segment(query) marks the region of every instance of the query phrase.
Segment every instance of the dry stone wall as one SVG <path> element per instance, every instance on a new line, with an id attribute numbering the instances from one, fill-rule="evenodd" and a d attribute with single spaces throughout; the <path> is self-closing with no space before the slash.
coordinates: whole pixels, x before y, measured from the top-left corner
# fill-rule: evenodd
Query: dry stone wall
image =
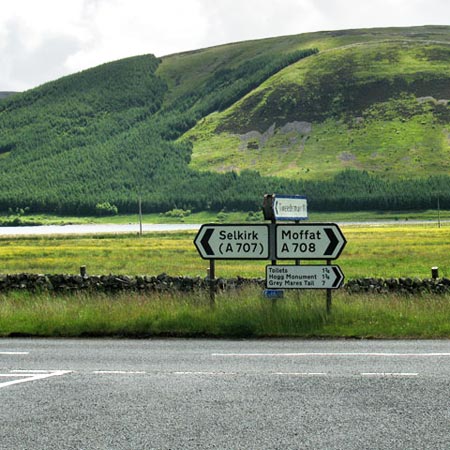
<path id="1" fill-rule="evenodd" d="M 211 282 L 208 278 L 196 277 L 173 277 L 164 273 L 156 276 L 97 275 L 99 276 L 58 274 L 37 274 L 21 273 L 19 274 L 0 274 L 0 292 L 4 292 L 14 290 L 68 292 L 75 291 L 88 291 L 111 292 L 131 291 L 154 292 L 192 292 L 210 289 Z M 427 293 L 444 294 L 450 292 L 450 279 L 446 278 L 429 279 L 407 278 L 360 278 L 346 281 L 343 288 L 350 293 L 393 293 L 408 294 Z M 228 279 L 220 278 L 213 280 L 213 286 L 218 290 L 236 289 L 252 285 L 264 289 L 265 283 L 264 278 L 247 278 L 237 277 Z"/>
<path id="2" fill-rule="evenodd" d="M 12 290 L 45 291 L 67 292 L 72 291 L 92 291 L 109 292 L 132 291 L 167 292 L 191 292 L 209 289 L 211 284 L 209 278 L 193 277 L 173 277 L 164 273 L 156 276 L 101 275 L 97 276 L 57 274 L 34 274 L 23 273 L 19 274 L 12 274 L 0 275 L 0 292 Z M 264 286 L 264 279 L 247 279 L 239 277 L 231 279 L 216 278 L 213 283 L 217 290 L 222 290 L 241 287 L 254 284 Z"/>

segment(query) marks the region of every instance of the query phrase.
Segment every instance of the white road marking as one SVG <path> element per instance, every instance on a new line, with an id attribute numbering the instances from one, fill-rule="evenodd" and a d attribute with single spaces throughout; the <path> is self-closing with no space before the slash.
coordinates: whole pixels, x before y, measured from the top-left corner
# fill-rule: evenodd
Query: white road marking
<path id="1" fill-rule="evenodd" d="M 0 377 L 8 378 L 15 377 L 27 377 L 31 374 L 26 373 L 28 374 L 12 373 L 8 373 L 10 374 L 0 374 Z"/>
<path id="2" fill-rule="evenodd" d="M 212 353 L 212 356 L 217 357 L 450 357 L 450 353 L 406 353 L 372 352 L 312 352 L 308 353 Z"/>
<path id="3" fill-rule="evenodd" d="M 387 372 L 389 373 L 361 373 L 361 376 L 372 377 L 416 377 L 420 375 L 417 373 L 400 373 L 402 372 L 396 373 L 391 373 Z"/>
<path id="4" fill-rule="evenodd" d="M 177 371 L 175 372 L 171 372 L 175 375 L 211 375 L 215 376 L 220 375 L 237 375 L 237 373 L 233 372 L 222 372 L 202 371 Z"/>
<path id="5" fill-rule="evenodd" d="M 21 352 L 5 351 L 0 351 L 0 355 L 27 355 L 30 353 L 28 352 Z"/>
<path id="6" fill-rule="evenodd" d="M 98 371 L 94 371 L 91 373 L 96 374 L 146 374 L 146 372 L 144 371 L 132 371 L 114 370 L 107 371 L 105 370 L 100 370 Z"/>
<path id="7" fill-rule="evenodd" d="M 72 371 L 66 370 L 55 370 L 53 371 L 13 371 L 9 374 L 4 374 L 1 376 L 18 377 L 22 377 L 22 378 L 0 383 L 0 388 L 2 388 L 17 384 L 40 380 L 52 377 L 64 375 Z"/>
<path id="8" fill-rule="evenodd" d="M 289 376 L 326 376 L 327 374 L 328 373 L 318 372 L 275 372 L 270 375 L 279 375 L 284 376 L 282 375 Z"/>

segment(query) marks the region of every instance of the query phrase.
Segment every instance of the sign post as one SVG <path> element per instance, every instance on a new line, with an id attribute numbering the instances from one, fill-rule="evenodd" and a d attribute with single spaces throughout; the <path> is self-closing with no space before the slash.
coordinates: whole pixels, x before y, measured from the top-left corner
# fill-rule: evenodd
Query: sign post
<path id="1" fill-rule="evenodd" d="M 215 301 L 215 260 L 242 259 L 249 259 L 253 260 L 264 259 L 269 259 L 270 254 L 269 235 L 269 224 L 263 224 L 249 225 L 245 224 L 206 224 L 201 227 L 194 240 L 194 243 L 201 257 L 210 261 L 209 275 L 210 297 L 211 306 L 213 306 Z"/>
<path id="2" fill-rule="evenodd" d="M 270 220 L 270 224 L 203 224 L 195 237 L 194 243 L 201 257 L 210 261 L 209 274 L 211 305 L 214 305 L 215 293 L 215 260 L 272 260 L 272 264 L 266 267 L 266 296 L 275 300 L 282 297 L 283 289 L 327 289 L 327 312 L 331 312 L 331 292 L 343 285 L 344 275 L 339 266 L 330 263 L 339 257 L 347 242 L 338 225 L 334 223 L 299 223 L 307 218 L 307 199 L 301 196 L 272 195 L 264 196 L 263 210 L 265 219 Z M 325 260 L 327 265 L 301 265 L 300 260 Z M 296 265 L 277 265 L 277 260 L 294 260 Z M 277 223 L 277 221 L 292 221 L 296 223 Z"/>

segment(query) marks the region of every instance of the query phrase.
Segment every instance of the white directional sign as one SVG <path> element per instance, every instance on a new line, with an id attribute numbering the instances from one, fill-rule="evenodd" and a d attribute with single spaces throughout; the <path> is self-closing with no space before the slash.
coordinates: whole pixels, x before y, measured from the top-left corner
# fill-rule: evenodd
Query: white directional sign
<path id="1" fill-rule="evenodd" d="M 288 220 L 292 221 L 299 220 L 304 220 L 308 218 L 307 209 L 307 201 L 306 197 L 302 196 L 275 195 L 273 199 L 273 206 L 274 216 L 276 220 Z"/>
<path id="2" fill-rule="evenodd" d="M 303 223 L 301 224 L 280 224 L 276 225 L 276 259 L 337 259 L 346 244 L 346 240 L 343 235 L 337 224 L 329 223 Z"/>
<path id="3" fill-rule="evenodd" d="M 194 241 L 195 246 L 203 259 L 269 259 L 269 224 L 250 225 L 228 224 L 204 224 L 200 229 Z"/>
<path id="4" fill-rule="evenodd" d="M 266 285 L 268 289 L 336 289 L 340 287 L 344 279 L 344 276 L 339 266 L 333 265 L 270 265 L 266 267 Z"/>

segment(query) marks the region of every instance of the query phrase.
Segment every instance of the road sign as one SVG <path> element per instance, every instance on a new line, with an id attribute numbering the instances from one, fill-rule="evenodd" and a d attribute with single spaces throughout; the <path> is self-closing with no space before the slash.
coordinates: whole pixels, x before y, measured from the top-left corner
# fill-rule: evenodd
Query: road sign
<path id="1" fill-rule="evenodd" d="M 303 223 L 301 224 L 280 224 L 276 225 L 276 259 L 337 259 L 347 242 L 337 224 L 329 223 Z"/>
<path id="2" fill-rule="evenodd" d="M 194 241 L 194 243 L 200 255 L 204 259 L 269 259 L 269 224 L 263 224 L 249 225 L 243 224 L 204 224 L 200 229 Z"/>
<path id="3" fill-rule="evenodd" d="M 291 221 L 304 220 L 308 218 L 307 213 L 307 200 L 305 196 L 291 195 L 267 194 L 264 196 L 263 207 L 264 218 L 271 221 L 280 220 L 287 220 Z"/>
<path id="4" fill-rule="evenodd" d="M 344 276 L 339 266 L 335 265 L 268 265 L 266 268 L 266 288 L 271 289 L 337 289 L 343 284 Z"/>
<path id="5" fill-rule="evenodd" d="M 273 300 L 282 299 L 284 298 L 284 292 L 283 290 L 275 289 L 267 289 L 263 291 L 263 294 L 265 298 Z"/>
<path id="6" fill-rule="evenodd" d="M 276 220 L 289 220 L 287 221 L 305 220 L 308 218 L 307 209 L 307 201 L 306 197 L 302 196 L 274 195 L 273 204 L 274 215 Z"/>

